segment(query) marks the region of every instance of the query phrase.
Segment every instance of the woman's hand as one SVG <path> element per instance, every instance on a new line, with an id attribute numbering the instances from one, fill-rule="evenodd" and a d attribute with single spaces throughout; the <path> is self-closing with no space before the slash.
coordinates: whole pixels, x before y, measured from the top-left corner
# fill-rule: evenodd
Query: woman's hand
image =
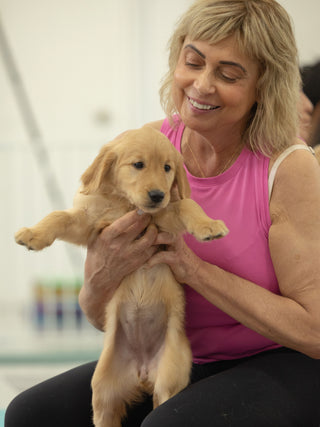
<path id="1" fill-rule="evenodd" d="M 203 262 L 186 244 L 182 236 L 181 235 L 175 236 L 169 233 L 163 232 L 158 234 L 155 245 L 166 245 L 166 250 L 157 252 L 153 257 L 151 257 L 147 264 L 150 267 L 162 263 L 169 265 L 176 279 L 179 283 L 190 284 L 196 283 L 198 280 L 198 271 L 202 262 Z"/>
<path id="2" fill-rule="evenodd" d="M 150 222 L 151 217 L 146 214 L 139 215 L 136 211 L 131 211 L 104 229 L 95 241 L 88 247 L 85 268 L 84 284 L 80 292 L 79 301 L 81 307 L 90 322 L 99 329 L 103 329 L 105 313 L 105 307 L 124 277 L 134 271 L 147 262 L 158 249 L 154 245 L 157 235 L 157 230 Z M 144 235 L 139 237 L 145 231 Z"/>

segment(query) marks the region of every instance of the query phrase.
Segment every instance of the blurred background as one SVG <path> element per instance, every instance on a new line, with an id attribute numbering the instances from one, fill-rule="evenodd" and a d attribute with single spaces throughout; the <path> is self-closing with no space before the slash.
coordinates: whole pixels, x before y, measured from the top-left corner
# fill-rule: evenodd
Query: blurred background
<path id="1" fill-rule="evenodd" d="M 75 365 L 99 357 L 102 341 L 102 334 L 94 330 L 81 315 L 77 302 L 77 294 L 82 281 L 85 250 L 60 242 L 39 253 L 29 252 L 14 242 L 13 233 L 22 226 L 32 225 L 52 210 L 70 207 L 82 173 L 96 155 L 100 147 L 123 131 L 163 117 L 158 97 L 159 82 L 166 70 L 167 58 L 166 46 L 174 25 L 181 12 L 191 4 L 192 0 L 91 0 L 0 0 L 0 196 L 1 204 L 0 275 L 0 411 L 21 390 L 42 379 Z M 300 54 L 301 66 L 311 65 L 320 59 L 319 1 L 315 0 L 280 0 L 293 18 Z"/>

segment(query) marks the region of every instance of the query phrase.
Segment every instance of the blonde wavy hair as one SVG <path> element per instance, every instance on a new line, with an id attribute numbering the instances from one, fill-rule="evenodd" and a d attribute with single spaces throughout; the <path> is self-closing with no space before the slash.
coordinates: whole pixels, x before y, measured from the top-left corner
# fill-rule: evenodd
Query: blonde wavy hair
<path id="1" fill-rule="evenodd" d="M 178 21 L 176 28 L 169 42 L 169 69 L 162 82 L 160 90 L 160 100 L 166 114 L 170 119 L 177 112 L 172 97 L 172 87 L 174 73 L 183 44 L 187 36 L 192 40 L 199 40 L 214 44 L 230 36 L 234 36 L 238 47 L 241 51 L 258 62 L 260 66 L 260 73 L 257 84 L 257 102 L 253 108 L 242 138 L 245 144 L 254 151 L 259 151 L 269 156 L 291 145 L 294 138 L 298 133 L 298 111 L 297 107 L 301 85 L 301 79 L 299 69 L 298 54 L 291 19 L 282 6 L 274 0 L 197 0 Z"/>

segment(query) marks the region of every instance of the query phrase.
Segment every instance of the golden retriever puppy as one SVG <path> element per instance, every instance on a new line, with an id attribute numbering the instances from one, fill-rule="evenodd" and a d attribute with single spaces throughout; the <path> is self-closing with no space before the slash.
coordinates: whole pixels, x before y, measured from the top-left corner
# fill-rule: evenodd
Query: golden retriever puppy
<path id="1" fill-rule="evenodd" d="M 153 223 L 159 230 L 174 233 L 190 232 L 201 242 L 225 236 L 228 231 L 223 222 L 209 218 L 195 202 L 188 198 L 190 191 L 181 155 L 163 134 L 145 125 L 142 129 L 129 131 L 103 147 L 95 160 L 82 176 L 82 185 L 75 196 L 73 208 L 63 211 L 54 211 L 32 228 L 23 228 L 15 234 L 16 242 L 38 251 L 52 244 L 56 238 L 81 245 L 87 245 L 90 239 L 94 239 L 102 229 L 129 211 L 137 208 L 152 215 Z M 138 400 L 145 393 L 152 394 L 155 408 L 188 385 L 191 366 L 191 351 L 184 329 L 184 292 L 167 265 L 158 265 L 151 268 L 142 267 L 124 279 L 107 305 L 105 315 L 105 344 L 92 379 L 94 423 L 96 427 L 120 427 L 122 418 L 126 415 L 126 406 Z M 180 200 L 171 201 L 173 187 L 178 189 Z"/>

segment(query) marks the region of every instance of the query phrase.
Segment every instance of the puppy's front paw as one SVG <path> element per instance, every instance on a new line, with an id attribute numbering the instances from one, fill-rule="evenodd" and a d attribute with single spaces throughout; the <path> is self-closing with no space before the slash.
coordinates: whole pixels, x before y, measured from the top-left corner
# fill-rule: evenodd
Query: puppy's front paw
<path id="1" fill-rule="evenodd" d="M 30 250 L 34 250 L 38 251 L 52 244 L 54 239 L 50 239 L 48 235 L 43 236 L 43 233 L 39 233 L 32 228 L 23 227 L 15 233 L 15 240 L 18 244 L 26 246 Z"/>
<path id="2" fill-rule="evenodd" d="M 223 221 L 219 220 L 210 220 L 205 223 L 203 222 L 197 225 L 196 229 L 194 230 L 192 234 L 196 237 L 197 240 L 202 241 L 210 241 L 214 239 L 218 239 L 223 237 L 227 235 L 229 231 Z"/>

